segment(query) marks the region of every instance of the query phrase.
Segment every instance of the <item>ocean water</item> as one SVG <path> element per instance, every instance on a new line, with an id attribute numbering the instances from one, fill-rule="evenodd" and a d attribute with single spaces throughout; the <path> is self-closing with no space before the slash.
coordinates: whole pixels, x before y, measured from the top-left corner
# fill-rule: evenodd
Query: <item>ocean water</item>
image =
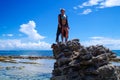
<path id="1" fill-rule="evenodd" d="M 18 63 L 8 63 L 0 62 L 0 80 L 50 80 L 50 77 L 53 75 L 51 74 L 53 69 L 53 65 L 55 61 L 54 60 L 42 59 L 35 60 L 21 59 L 16 59 Z M 37 64 L 26 64 L 21 62 L 33 62 Z"/>
<path id="2" fill-rule="evenodd" d="M 13 59 L 13 62 L 0 62 L 0 80 L 50 80 L 51 75 L 52 77 L 52 72 L 55 60 L 53 59 L 39 59 L 35 60 L 25 59 Z M 49 50 L 39 51 L 41 50 L 24 50 L 26 51 L 22 50 L 13 50 L 15 51 L 11 50 L 13 51 L 0 51 L 0 56 L 51 56 L 53 55 L 51 50 L 47 51 Z"/>
<path id="3" fill-rule="evenodd" d="M 14 59 L 15 62 L 0 62 L 0 80 L 50 80 L 50 78 L 52 75 L 53 66 L 55 61 L 54 59 L 39 59 L 35 60 L 23 59 Z M 43 50 L 45 51 L 35 50 L 36 51 L 32 50 L 16 50 L 12 51 L 0 51 L 0 56 L 53 56 L 52 50 Z M 113 50 L 113 53 L 114 51 L 119 58 L 120 56 L 120 50 Z M 120 67 L 120 64 L 116 63 L 112 63 L 115 65 L 119 65 Z"/>
<path id="4" fill-rule="evenodd" d="M 1 50 L 0 52 L 0 56 L 53 56 L 53 54 L 52 50 Z M 117 56 L 120 56 L 120 50 L 111 50 L 116 53 Z"/>
<path id="5" fill-rule="evenodd" d="M 52 50 L 1 50 L 0 52 L 0 56 L 53 56 Z"/>
<path id="6" fill-rule="evenodd" d="M 120 50 L 112 50 L 115 54 L 116 52 L 117 57 L 120 57 Z"/>

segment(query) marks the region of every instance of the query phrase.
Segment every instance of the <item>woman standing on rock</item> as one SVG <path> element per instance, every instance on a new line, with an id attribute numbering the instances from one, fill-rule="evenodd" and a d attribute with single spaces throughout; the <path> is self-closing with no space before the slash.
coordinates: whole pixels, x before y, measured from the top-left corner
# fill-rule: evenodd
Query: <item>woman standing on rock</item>
<path id="1" fill-rule="evenodd" d="M 58 15 L 58 28 L 56 38 L 56 42 L 60 42 L 59 41 L 58 39 L 60 34 L 62 34 L 62 43 L 65 36 L 65 43 L 68 39 L 68 29 L 69 29 L 67 16 L 65 14 L 65 9 L 61 9 L 60 12 L 62 13 Z"/>

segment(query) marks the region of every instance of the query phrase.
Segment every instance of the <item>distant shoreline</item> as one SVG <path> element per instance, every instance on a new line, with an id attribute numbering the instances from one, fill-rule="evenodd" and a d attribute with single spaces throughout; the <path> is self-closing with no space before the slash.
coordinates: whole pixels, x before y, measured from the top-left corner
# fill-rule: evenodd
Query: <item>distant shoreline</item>
<path id="1" fill-rule="evenodd" d="M 54 59 L 54 57 L 52 56 L 0 56 L 0 62 L 1 60 L 5 60 L 10 59 L 8 60 L 13 59 L 30 59 L 34 60 L 35 59 Z"/>

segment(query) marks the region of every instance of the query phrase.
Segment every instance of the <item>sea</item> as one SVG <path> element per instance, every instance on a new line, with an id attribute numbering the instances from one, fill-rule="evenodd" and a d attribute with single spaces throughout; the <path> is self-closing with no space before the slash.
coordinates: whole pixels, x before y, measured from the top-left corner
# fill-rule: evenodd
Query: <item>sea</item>
<path id="1" fill-rule="evenodd" d="M 0 50 L 0 56 L 53 56 L 53 54 L 52 50 Z M 116 53 L 117 56 L 120 56 L 120 50 L 111 50 L 115 53 Z"/>
<path id="2" fill-rule="evenodd" d="M 15 59 L 14 58 L 15 62 L 0 62 L 0 80 L 50 80 L 51 75 L 52 77 L 52 72 L 55 60 L 53 59 L 38 59 L 34 60 L 24 59 Z M 53 56 L 53 54 L 52 50 L 1 50 L 0 52 L 0 56 Z M 120 57 L 120 50 L 111 50 L 116 53 L 117 57 Z M 113 63 L 116 65 L 119 63 Z"/>
<path id="3" fill-rule="evenodd" d="M 52 72 L 55 60 L 53 59 L 38 59 L 34 60 L 26 59 L 15 59 L 11 62 L 2 62 L 1 60 L 0 65 L 0 80 L 50 80 L 51 76 L 52 76 Z M 31 56 L 53 56 L 52 50 L 1 50 L 0 52 L 0 56 L 24 56 L 22 57 L 26 56 L 24 57 Z"/>
<path id="4" fill-rule="evenodd" d="M 1 50 L 0 52 L 0 56 L 53 56 L 53 54 L 52 50 Z"/>

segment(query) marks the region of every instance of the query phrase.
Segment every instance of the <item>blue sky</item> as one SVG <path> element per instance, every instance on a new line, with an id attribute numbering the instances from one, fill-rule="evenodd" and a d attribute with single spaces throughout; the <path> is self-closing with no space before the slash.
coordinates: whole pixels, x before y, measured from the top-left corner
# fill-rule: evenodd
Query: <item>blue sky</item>
<path id="1" fill-rule="evenodd" d="M 76 38 L 80 39 L 81 44 L 87 46 L 92 45 L 101 44 L 111 49 L 120 49 L 120 22 L 120 0 L 0 0 L 0 49 L 3 50 L 25 49 L 31 50 L 32 49 L 39 50 L 43 50 L 50 49 L 51 44 L 55 42 L 56 33 L 57 25 L 57 19 L 58 15 L 60 12 L 60 8 L 64 8 L 66 9 L 66 13 L 68 16 L 70 30 L 69 31 L 69 40 L 72 39 Z"/>

